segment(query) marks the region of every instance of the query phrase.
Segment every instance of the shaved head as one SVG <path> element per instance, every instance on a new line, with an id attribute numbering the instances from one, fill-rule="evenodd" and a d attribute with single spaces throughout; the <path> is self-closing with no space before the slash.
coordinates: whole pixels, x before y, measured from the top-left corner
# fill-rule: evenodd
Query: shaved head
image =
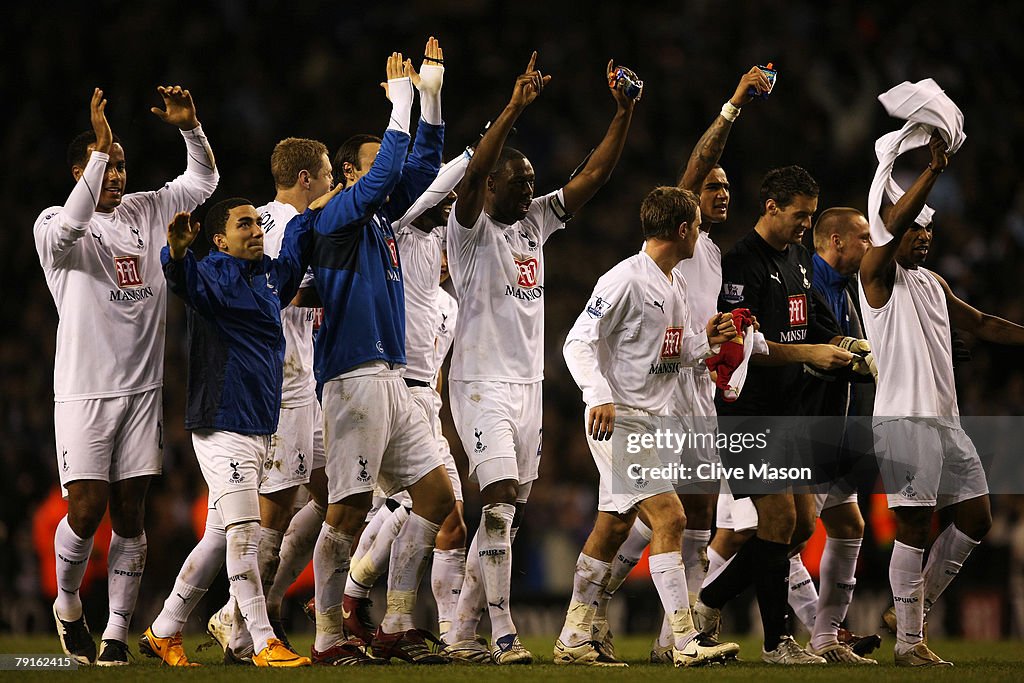
<path id="1" fill-rule="evenodd" d="M 858 210 L 851 207 L 834 207 L 821 212 L 813 228 L 813 238 L 815 251 L 821 253 L 826 247 L 831 235 L 837 234 L 842 238 L 846 238 L 849 232 L 856 229 L 858 223 L 857 218 L 863 218 L 863 214 Z"/>
<path id="2" fill-rule="evenodd" d="M 867 219 L 859 210 L 848 207 L 837 207 L 827 209 L 820 214 L 813 228 L 814 247 L 817 255 L 843 276 L 851 276 L 859 270 L 863 258 L 870 248 L 870 229 Z"/>

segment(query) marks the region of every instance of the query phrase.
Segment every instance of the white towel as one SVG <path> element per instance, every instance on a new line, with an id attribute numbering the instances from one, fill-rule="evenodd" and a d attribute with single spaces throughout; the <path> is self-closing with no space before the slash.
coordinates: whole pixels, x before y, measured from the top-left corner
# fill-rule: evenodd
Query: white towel
<path id="1" fill-rule="evenodd" d="M 723 391 L 724 399 L 730 402 L 738 399 L 744 385 L 748 371 L 749 361 L 752 354 L 756 353 L 768 356 L 769 350 L 764 335 L 759 331 L 750 330 L 750 326 L 744 336 L 744 356 L 742 361 L 730 377 L 728 389 Z"/>
<path id="2" fill-rule="evenodd" d="M 891 242 L 892 236 L 886 229 L 880 214 L 883 191 L 894 205 L 905 192 L 892 178 L 892 168 L 897 157 L 904 152 L 927 145 L 933 131 L 937 130 L 946 143 L 948 154 L 957 153 L 965 140 L 963 114 L 932 78 L 915 83 L 905 82 L 880 95 L 878 99 L 891 116 L 907 121 L 900 130 L 882 136 L 875 142 L 875 152 L 879 162 L 870 188 L 868 200 L 868 215 L 872 242 L 876 247 Z M 922 226 L 930 223 L 935 211 L 926 205 L 915 220 Z"/>

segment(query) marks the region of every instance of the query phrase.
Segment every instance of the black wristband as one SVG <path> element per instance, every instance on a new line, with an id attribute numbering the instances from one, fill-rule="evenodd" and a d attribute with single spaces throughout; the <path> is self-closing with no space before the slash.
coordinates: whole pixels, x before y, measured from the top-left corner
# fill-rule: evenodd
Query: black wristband
<path id="1" fill-rule="evenodd" d="M 940 169 L 938 169 L 934 168 L 930 163 L 927 168 L 928 168 L 928 170 L 937 175 L 943 173 L 945 169 L 944 168 Z"/>
<path id="2" fill-rule="evenodd" d="M 443 59 L 434 58 L 424 55 L 423 60 L 425 62 L 432 62 L 441 65 L 445 64 Z"/>

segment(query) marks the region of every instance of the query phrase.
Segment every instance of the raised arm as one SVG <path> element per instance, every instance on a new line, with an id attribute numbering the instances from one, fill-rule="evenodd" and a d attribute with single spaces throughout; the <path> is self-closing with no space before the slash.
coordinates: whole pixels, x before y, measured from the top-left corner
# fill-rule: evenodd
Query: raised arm
<path id="1" fill-rule="evenodd" d="M 150 202 L 153 228 L 158 230 L 170 221 L 176 213 L 192 211 L 210 197 L 216 189 L 219 181 L 219 174 L 213 152 L 197 116 L 195 103 L 189 90 L 178 85 L 172 86 L 157 86 L 157 91 L 163 101 L 163 108 L 153 107 L 149 110 L 163 122 L 176 127 L 180 132 L 186 144 L 187 164 L 184 173 L 154 193 L 144 193 L 134 196 L 138 202 Z"/>
<path id="2" fill-rule="evenodd" d="M 642 91 L 632 98 L 627 96 L 625 92 L 626 84 L 616 78 L 618 69 L 614 64 L 614 60 L 610 60 L 606 68 L 606 75 L 612 95 L 616 103 L 616 112 L 604 137 L 580 173 L 573 178 L 563 189 L 564 204 L 567 212 L 572 215 L 585 205 L 608 180 L 620 157 L 629 128 L 635 104 L 641 99 Z"/>
<path id="3" fill-rule="evenodd" d="M 311 211 L 322 206 L 314 222 L 316 231 L 323 234 L 329 234 L 366 221 L 382 206 L 401 179 L 409 140 L 409 130 L 413 93 L 410 78 L 406 75 L 408 65 L 404 62 L 401 54 L 396 52 L 388 58 L 386 92 L 392 103 L 392 111 L 388 127 L 383 136 L 380 149 L 369 171 L 353 185 L 343 189 L 337 188 L 328 196 L 322 197 L 310 206 Z"/>
<path id="4" fill-rule="evenodd" d="M 1024 327 L 1004 319 L 979 311 L 960 299 L 954 294 L 946 281 L 939 275 L 929 271 L 939 282 L 945 293 L 951 323 L 953 327 L 967 332 L 981 339 L 991 342 L 1009 345 L 1024 345 Z"/>
<path id="5" fill-rule="evenodd" d="M 872 247 L 863 258 L 860 270 L 860 277 L 870 306 L 877 308 L 884 305 L 890 299 L 895 275 L 895 258 L 903 236 L 914 224 L 939 176 L 950 162 L 945 143 L 938 133 L 933 133 L 929 146 L 931 153 L 931 162 L 909 189 L 891 209 L 885 221 L 886 229 L 894 238 L 885 245 Z"/>
<path id="6" fill-rule="evenodd" d="M 84 169 L 74 166 L 73 171 L 77 182 L 60 212 L 46 214 L 37 221 L 34 232 L 42 266 L 51 267 L 59 263 L 79 239 L 85 235 L 87 227 L 95 212 L 105 178 L 113 136 L 105 114 L 106 100 L 101 89 L 95 87 L 90 103 L 90 118 L 96 141 Z"/>
<path id="7" fill-rule="evenodd" d="M 175 215 L 167 229 L 167 244 L 161 249 L 161 260 L 165 277 L 172 292 L 181 298 L 199 313 L 209 315 L 214 309 L 213 292 L 206 285 L 199 271 L 197 263 L 189 247 L 200 231 L 200 224 L 191 222 L 190 213 L 181 212 Z"/>
<path id="8" fill-rule="evenodd" d="M 392 193 L 383 210 L 390 220 L 394 221 L 401 217 L 426 190 L 437 176 L 441 165 L 444 140 L 444 125 L 441 116 L 441 91 L 443 83 L 444 67 L 443 49 L 434 37 L 430 37 L 426 44 L 420 72 L 416 71 L 410 59 L 405 62 L 406 73 L 420 96 L 421 119 L 417 129 L 412 151 L 405 161 L 401 180 Z"/>
<path id="9" fill-rule="evenodd" d="M 691 153 L 687 165 L 678 182 L 678 186 L 690 190 L 699 195 L 705 179 L 721 158 L 731 127 L 740 113 L 740 109 L 752 101 L 755 93 L 759 95 L 771 89 L 766 76 L 758 67 L 754 66 L 741 78 L 733 95 L 722 108 L 721 112 L 701 137 Z"/>
<path id="10" fill-rule="evenodd" d="M 459 198 L 454 207 L 456 218 L 459 224 L 465 228 L 472 228 L 484 207 L 487 179 L 498 159 L 507 137 L 515 122 L 527 106 L 534 101 L 551 79 L 551 75 L 545 76 L 535 68 L 538 53 L 534 51 L 524 73 L 518 76 L 509 102 L 501 113 L 489 127 L 478 144 L 476 151 L 466 170 L 465 175 L 459 189 Z"/>

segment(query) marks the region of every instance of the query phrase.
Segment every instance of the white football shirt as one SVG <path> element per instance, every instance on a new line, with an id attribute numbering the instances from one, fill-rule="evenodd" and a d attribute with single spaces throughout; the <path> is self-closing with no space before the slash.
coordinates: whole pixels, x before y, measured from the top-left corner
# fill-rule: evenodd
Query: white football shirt
<path id="1" fill-rule="evenodd" d="M 313 366 L 313 328 L 317 309 L 297 307 L 290 304 L 280 311 L 285 341 L 285 353 L 283 371 L 282 408 L 293 408 L 307 405 L 316 400 Z M 277 259 L 282 248 L 285 230 L 289 221 L 298 214 L 297 209 L 290 204 L 274 200 L 257 209 L 264 234 L 264 254 Z M 302 286 L 312 286 L 311 277 L 307 274 Z"/>
<path id="2" fill-rule="evenodd" d="M 434 373 L 430 381 L 431 387 L 436 387 L 437 381 L 437 374 L 440 370 L 453 344 L 458 323 L 459 304 L 445 289 L 438 288 L 438 312 L 435 344 L 432 365 Z"/>
<path id="3" fill-rule="evenodd" d="M 895 279 L 891 297 L 885 305 L 877 309 L 871 307 L 858 279 L 864 326 L 878 369 L 878 376 L 873 415 L 880 420 L 908 417 L 938 417 L 940 423 L 953 427 L 960 427 L 952 363 L 950 323 L 945 293 L 935 276 L 925 268 L 907 269 L 895 263 Z"/>
<path id="4" fill-rule="evenodd" d="M 33 228 L 38 256 L 59 316 L 54 367 L 54 398 L 59 401 L 126 396 L 162 386 L 165 342 L 166 283 L 160 261 L 160 251 L 166 243 L 166 229 L 176 213 L 195 209 L 215 191 L 219 173 L 208 165 L 208 143 L 200 127 L 183 133 L 189 158 L 185 173 L 156 191 L 126 194 L 112 213 L 99 213 L 91 204 L 92 215 L 83 225 L 72 219 L 61 205 L 42 211 Z M 93 153 L 76 187 L 86 182 L 91 189 L 103 186 L 107 155 Z"/>
<path id="5" fill-rule="evenodd" d="M 443 226 L 428 232 L 407 224 L 396 233 L 404 280 L 406 328 L 406 366 L 405 377 L 429 383 L 435 374 L 434 353 L 438 316 L 438 299 L 442 244 L 444 233 Z"/>
<path id="6" fill-rule="evenodd" d="M 459 333 L 456 337 L 450 379 L 460 381 L 496 381 L 514 383 L 531 383 L 543 380 L 544 330 L 544 272 L 543 245 L 554 232 L 564 227 L 564 199 L 560 190 L 534 199 L 525 218 L 511 225 L 500 224 L 482 211 L 474 226 L 464 227 L 458 223 L 456 210 L 452 210 L 447 231 L 449 267 L 459 301 L 461 317 Z"/>
<path id="7" fill-rule="evenodd" d="M 686 281 L 688 303 L 690 312 L 691 327 L 694 334 L 705 334 L 706 323 L 718 313 L 717 303 L 722 284 L 721 251 L 706 232 L 701 231 L 697 240 L 693 257 L 679 262 L 674 270 Z M 706 365 L 701 363 L 683 371 L 692 374 L 692 381 L 681 382 L 677 402 L 679 414 L 713 416 L 717 414 L 714 403 L 715 388 Z"/>
<path id="8" fill-rule="evenodd" d="M 591 297 L 567 337 L 563 351 L 570 371 L 583 393 L 584 402 L 591 407 L 611 402 L 617 405 L 643 410 L 654 415 L 669 415 L 682 368 L 701 362 L 712 354 L 705 332 L 694 334 L 691 328 L 685 279 L 674 275 L 671 282 L 650 256 L 642 252 L 619 263 L 599 279 Z"/>

